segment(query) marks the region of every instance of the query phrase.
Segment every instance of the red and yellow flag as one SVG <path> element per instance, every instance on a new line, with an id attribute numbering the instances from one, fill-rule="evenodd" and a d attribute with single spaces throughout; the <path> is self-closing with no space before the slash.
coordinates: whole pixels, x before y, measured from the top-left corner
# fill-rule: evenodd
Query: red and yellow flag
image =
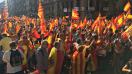
<path id="1" fill-rule="evenodd" d="M 8 24 L 4 24 L 3 31 L 3 33 L 7 33 L 8 30 L 7 25 Z"/>
<path id="2" fill-rule="evenodd" d="M 46 26 L 44 16 L 43 7 L 41 1 L 42 0 L 39 0 L 38 15 L 40 20 L 40 25 L 41 33 L 43 34 L 46 30 Z"/>
<path id="3" fill-rule="evenodd" d="M 116 30 L 117 30 L 116 25 L 112 23 L 111 26 L 112 24 L 111 28 L 113 32 L 114 34 Z"/>
<path id="4" fill-rule="evenodd" d="M 39 37 L 40 39 L 40 36 L 37 30 L 35 29 L 34 28 L 32 35 L 34 37 L 38 39 Z"/>
<path id="5" fill-rule="evenodd" d="M 72 12 L 72 19 L 74 20 L 78 20 L 79 18 L 79 12 L 78 14 L 77 9 L 73 9 Z"/>
<path id="6" fill-rule="evenodd" d="M 83 25 L 84 23 L 86 26 L 87 22 L 87 18 L 85 17 L 83 21 Z"/>
<path id="7" fill-rule="evenodd" d="M 132 15 L 128 15 L 127 18 L 128 19 L 132 19 Z"/>
<path id="8" fill-rule="evenodd" d="M 20 29 L 20 24 L 17 24 L 15 28 L 16 33 L 18 33 Z"/>
<path id="9" fill-rule="evenodd" d="M 129 1 L 125 6 L 124 9 L 124 10 L 126 13 L 129 9 L 130 11 L 131 5 Z"/>
<path id="10" fill-rule="evenodd" d="M 100 14 L 95 20 L 92 25 L 93 26 L 91 26 L 93 30 L 94 30 L 96 26 L 99 22 L 100 18 Z"/>
<path id="11" fill-rule="evenodd" d="M 121 25 L 122 27 L 124 22 L 125 22 L 124 14 L 119 15 L 116 19 L 116 23 L 113 24 L 116 24 L 117 29 L 121 27 Z"/>

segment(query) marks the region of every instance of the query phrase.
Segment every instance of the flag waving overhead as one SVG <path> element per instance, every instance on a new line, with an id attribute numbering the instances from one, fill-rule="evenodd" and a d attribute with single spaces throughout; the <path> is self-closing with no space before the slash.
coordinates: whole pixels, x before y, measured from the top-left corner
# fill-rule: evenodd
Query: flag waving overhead
<path id="1" fill-rule="evenodd" d="M 46 30 L 45 21 L 44 16 L 43 7 L 41 1 L 42 0 L 39 0 L 38 13 L 38 14 L 40 21 L 40 25 L 41 33 L 43 34 Z"/>
<path id="2" fill-rule="evenodd" d="M 72 12 L 72 19 L 74 20 L 78 20 L 79 18 L 79 12 L 78 14 L 77 9 L 73 9 Z"/>
<path id="3" fill-rule="evenodd" d="M 125 6 L 124 9 L 124 11 L 128 12 L 126 11 L 130 10 L 131 6 L 130 2 L 129 1 Z"/>

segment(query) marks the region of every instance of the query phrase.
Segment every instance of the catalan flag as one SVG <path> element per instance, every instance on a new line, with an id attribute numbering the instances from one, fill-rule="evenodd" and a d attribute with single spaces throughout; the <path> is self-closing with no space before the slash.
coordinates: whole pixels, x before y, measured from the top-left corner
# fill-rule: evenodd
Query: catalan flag
<path id="1" fill-rule="evenodd" d="M 41 1 L 42 0 L 39 0 L 38 15 L 40 20 L 40 25 L 41 33 L 43 34 L 46 30 L 45 22 L 44 19 L 45 21 L 44 16 L 43 7 Z"/>

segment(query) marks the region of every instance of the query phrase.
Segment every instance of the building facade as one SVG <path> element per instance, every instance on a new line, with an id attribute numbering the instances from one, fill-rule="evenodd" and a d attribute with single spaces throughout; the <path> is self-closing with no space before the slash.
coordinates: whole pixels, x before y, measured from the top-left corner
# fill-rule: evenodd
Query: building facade
<path id="1" fill-rule="evenodd" d="M 1 2 L 0 5 L 0 14 L 2 14 L 5 4 L 5 2 Z"/>
<path id="2" fill-rule="evenodd" d="M 71 16 L 72 9 L 76 8 L 78 10 L 79 14 L 80 15 L 82 19 L 86 16 L 89 18 L 93 18 L 97 16 L 98 16 L 99 13 L 101 13 L 101 15 L 109 16 L 113 16 L 118 14 L 122 11 L 125 4 L 126 4 L 127 0 L 41 0 L 42 2 L 42 3 L 44 10 L 44 14 L 46 19 L 57 17 L 62 17 L 66 15 Z M 23 15 L 30 16 L 37 16 L 38 5 L 38 1 L 40 0 L 7 0 L 8 9 L 10 17 L 11 16 L 19 16 Z"/>
<path id="3" fill-rule="evenodd" d="M 24 15 L 29 16 L 33 16 L 37 15 L 37 14 L 38 0 L 7 0 L 8 9 L 9 13 L 9 16 L 20 16 Z"/>
<path id="4" fill-rule="evenodd" d="M 71 16 L 72 9 L 76 8 L 78 11 L 82 19 L 83 18 L 86 16 L 89 18 L 93 18 L 97 16 L 98 16 L 99 12 L 100 13 L 105 16 L 110 16 L 108 17 L 114 16 L 118 14 L 122 11 L 125 4 L 126 4 L 127 0 L 42 0 L 43 5 L 45 10 L 44 9 L 45 13 L 46 16 L 45 17 L 49 18 L 53 17 L 57 17 L 57 16 L 61 17 L 65 15 Z"/>

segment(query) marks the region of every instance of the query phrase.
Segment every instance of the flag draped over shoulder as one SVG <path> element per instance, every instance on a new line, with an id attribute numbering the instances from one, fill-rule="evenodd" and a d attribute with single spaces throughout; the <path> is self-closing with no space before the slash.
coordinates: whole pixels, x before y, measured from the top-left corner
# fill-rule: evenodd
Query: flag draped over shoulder
<path id="1" fill-rule="evenodd" d="M 39 0 L 38 13 L 38 14 L 40 21 L 40 25 L 41 33 L 43 34 L 46 30 L 46 26 L 44 16 L 43 7 L 41 1 L 42 0 Z"/>

